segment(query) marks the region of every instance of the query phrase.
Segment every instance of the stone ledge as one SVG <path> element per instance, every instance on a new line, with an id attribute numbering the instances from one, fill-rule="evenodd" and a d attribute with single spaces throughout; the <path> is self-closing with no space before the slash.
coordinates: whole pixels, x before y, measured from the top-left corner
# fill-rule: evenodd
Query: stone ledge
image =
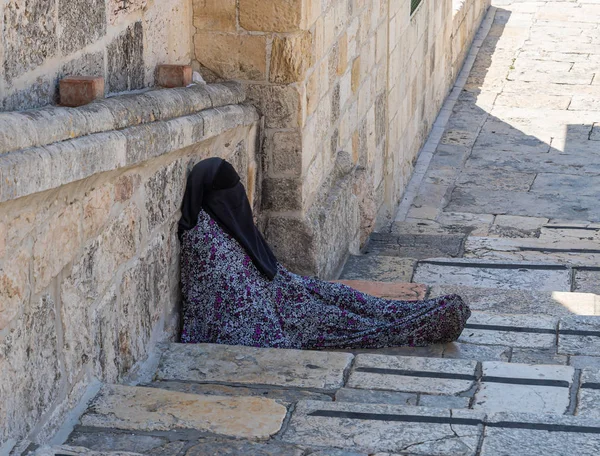
<path id="1" fill-rule="evenodd" d="M 96 101 L 88 105 L 76 108 L 56 107 L 49 107 L 31 111 L 0 113 L 0 154 L 33 147 L 38 147 L 93 134 L 107 132 L 158 121 L 164 121 L 196 113 L 211 108 L 242 103 L 246 97 L 245 90 L 241 84 L 233 82 L 226 82 L 221 84 L 199 85 L 183 88 L 153 90 L 141 94 L 125 95 Z"/>
<path id="2" fill-rule="evenodd" d="M 122 124 L 136 125 L 128 128 L 92 134 L 69 140 L 0 155 L 0 203 L 32 194 L 56 188 L 91 176 L 95 174 L 137 164 L 152 158 L 167 154 L 219 135 L 224 132 L 240 126 L 248 126 L 260 119 L 254 107 L 243 105 L 228 105 L 202 111 L 191 115 L 147 123 L 135 116 L 135 109 L 129 110 L 129 114 L 133 119 Z M 161 112 L 153 111 L 157 118 L 168 118 L 176 113 L 173 107 L 165 104 Z M 136 109 L 141 113 L 150 106 L 138 103 Z M 135 101 L 135 97 L 123 97 L 124 104 Z M 221 96 L 219 103 L 227 102 L 229 97 Z M 180 113 L 185 113 L 186 109 L 182 109 Z M 0 136 L 2 130 L 0 118 Z M 43 130 L 50 130 L 46 125 Z"/>

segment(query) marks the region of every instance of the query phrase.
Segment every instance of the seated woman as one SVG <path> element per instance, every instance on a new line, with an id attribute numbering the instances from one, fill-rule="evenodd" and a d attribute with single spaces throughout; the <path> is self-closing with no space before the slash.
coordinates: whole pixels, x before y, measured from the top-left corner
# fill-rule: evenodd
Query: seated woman
<path id="1" fill-rule="evenodd" d="M 228 162 L 218 158 L 211 158 L 196 164 L 188 178 L 179 225 L 179 236 L 182 244 L 181 273 L 183 300 L 183 328 L 181 338 L 184 343 L 213 343 L 262 347 L 313 349 L 336 348 L 379 348 L 404 345 L 417 346 L 455 341 L 461 333 L 471 311 L 459 296 L 454 295 L 421 301 L 394 301 L 369 296 L 342 284 L 332 283 L 291 273 L 280 264 L 254 224 L 251 207 L 238 174 Z"/>

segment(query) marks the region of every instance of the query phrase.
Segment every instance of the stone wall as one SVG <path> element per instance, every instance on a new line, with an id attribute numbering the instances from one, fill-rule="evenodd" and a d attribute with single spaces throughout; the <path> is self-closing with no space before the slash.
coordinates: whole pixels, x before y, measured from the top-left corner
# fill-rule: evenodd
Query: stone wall
<path id="1" fill-rule="evenodd" d="M 21 437 L 43 442 L 63 420 L 65 412 L 76 404 L 93 377 L 108 382 L 119 382 L 137 368 L 156 342 L 175 338 L 178 332 L 179 275 L 179 246 L 176 229 L 187 170 L 205 156 L 220 156 L 229 159 L 240 173 L 252 200 L 258 203 L 256 150 L 259 118 L 254 107 L 239 104 L 246 97 L 241 87 L 233 83 L 156 91 L 102 100 L 78 109 L 50 108 L 22 113 L 0 113 L 0 391 L 0 453 Z"/>
<path id="2" fill-rule="evenodd" d="M 192 30 L 191 21 L 191 0 L 1 0 L 0 5 L 0 111 L 8 111 L 35 108 L 58 102 L 57 84 L 61 77 L 72 75 L 105 76 L 107 94 L 140 89 L 154 85 L 154 73 L 156 65 L 161 63 L 190 64 Z"/>
<path id="3" fill-rule="evenodd" d="M 333 277 L 348 251 L 356 251 L 374 228 L 392 216 L 412 171 L 414 161 L 461 66 L 472 37 L 489 5 L 490 0 L 467 0 L 457 8 L 459 19 L 453 11 L 453 0 L 424 0 L 412 16 L 408 0 L 194 0 L 194 67 L 210 80 L 237 79 L 248 87 L 249 97 L 265 118 L 262 167 L 265 178 L 263 182 L 263 213 L 266 236 L 281 260 L 296 272 L 318 275 L 325 278 Z"/>

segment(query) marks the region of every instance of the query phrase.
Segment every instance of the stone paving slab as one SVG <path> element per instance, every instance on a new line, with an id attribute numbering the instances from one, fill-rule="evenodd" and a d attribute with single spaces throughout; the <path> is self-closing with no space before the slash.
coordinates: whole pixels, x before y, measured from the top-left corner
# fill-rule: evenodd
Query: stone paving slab
<path id="1" fill-rule="evenodd" d="M 204 384 L 192 382 L 178 381 L 160 381 L 148 384 L 138 385 L 146 387 L 159 388 L 163 390 L 192 394 L 219 396 L 254 396 L 272 399 L 286 406 L 294 403 L 300 400 L 315 400 L 332 401 L 331 396 L 327 394 L 314 392 L 295 388 L 273 387 L 253 387 L 233 386 L 214 384 Z"/>
<path id="2" fill-rule="evenodd" d="M 402 405 L 416 406 L 419 398 L 418 393 L 408 393 L 392 391 L 369 390 L 350 388 L 342 388 L 335 393 L 335 402 L 353 402 L 375 404 Z"/>
<path id="3" fill-rule="evenodd" d="M 553 317 L 540 315 L 533 316 L 527 315 L 496 315 L 479 312 L 473 312 L 463 332 L 459 338 L 459 342 L 486 345 L 499 345 L 517 348 L 553 349 L 556 345 L 556 330 L 558 323 L 558 319 Z"/>
<path id="4" fill-rule="evenodd" d="M 600 242 L 600 228 L 592 226 L 571 227 L 565 226 L 548 224 L 542 227 L 540 231 L 540 235 L 539 239 L 542 241 L 558 241 L 563 242 L 572 240 L 575 241 L 596 241 Z"/>
<path id="5" fill-rule="evenodd" d="M 495 362 L 483 362 L 482 367 L 482 374 L 481 385 L 475 396 L 473 408 L 493 412 L 504 411 L 521 412 L 525 410 L 531 413 L 552 413 L 560 415 L 565 413 L 569 405 L 570 399 L 570 388 L 573 380 L 574 368 L 566 366 L 553 366 L 543 365 L 533 366 L 522 364 Z"/>
<path id="6" fill-rule="evenodd" d="M 559 328 L 558 353 L 570 355 L 600 356 L 600 317 L 592 316 L 576 316 L 561 319 Z"/>
<path id="7" fill-rule="evenodd" d="M 598 199 L 590 196 L 567 195 L 559 199 L 554 196 L 536 193 L 489 190 L 467 187 L 455 187 L 450 203 L 446 206 L 445 210 L 456 212 L 490 213 L 525 216 L 556 218 L 569 218 L 575 220 L 587 219 L 600 220 L 600 216 L 597 212 L 596 204 Z M 503 169 L 508 173 L 512 172 L 510 167 L 507 167 L 490 159 L 489 163 L 478 163 L 476 167 L 496 166 Z M 600 174 L 600 164 L 582 164 L 580 165 L 591 172 L 595 168 L 594 174 Z M 516 163 L 507 158 L 507 163 Z M 538 160 L 543 161 L 544 157 Z"/>
<path id="8" fill-rule="evenodd" d="M 445 395 L 456 395 L 469 390 L 476 380 L 475 372 L 477 365 L 476 361 L 454 359 L 450 360 L 431 358 L 420 358 L 361 354 L 357 356 L 347 384 L 351 388 L 370 390 L 382 390 L 421 393 Z"/>
<path id="9" fill-rule="evenodd" d="M 510 359 L 511 349 L 510 347 L 498 345 L 488 346 L 454 342 L 443 345 L 444 349 L 442 355 L 443 358 L 452 359 L 462 359 L 482 361 L 507 361 Z"/>
<path id="10" fill-rule="evenodd" d="M 167 391 L 153 388 L 135 387 L 119 385 L 105 385 L 81 419 L 81 424 L 85 426 L 136 431 L 168 431 L 180 429 L 191 429 L 240 438 L 255 439 L 266 439 L 277 433 L 280 429 L 287 414 L 287 408 L 270 399 L 251 397 L 237 397 L 203 396 Z"/>
<path id="11" fill-rule="evenodd" d="M 588 269 L 587 270 L 582 268 L 583 269 L 576 269 L 574 273 L 574 290 L 579 292 L 586 293 L 593 293 L 600 296 L 600 268 Z"/>
<path id="12" fill-rule="evenodd" d="M 427 455 L 447 455 L 460 456 L 475 455 L 482 430 L 482 422 L 484 414 L 469 410 L 443 410 L 420 407 L 408 407 L 374 404 L 340 403 L 322 403 L 307 401 L 298 403 L 287 429 L 281 439 L 286 442 L 319 446 L 331 446 L 372 453 L 382 452 Z"/>
<path id="13" fill-rule="evenodd" d="M 147 434 L 143 432 L 135 433 L 130 431 L 126 432 L 115 430 L 106 430 L 95 428 L 87 428 L 77 427 L 67 440 L 66 444 L 77 447 L 84 447 L 89 450 L 96 451 L 128 451 L 136 453 L 140 453 L 149 456 L 170 456 L 178 454 L 189 442 L 185 439 L 179 440 L 178 436 L 170 435 L 157 435 Z"/>
<path id="14" fill-rule="evenodd" d="M 340 279 L 345 280 L 367 280 L 385 282 L 410 282 L 412 277 L 416 261 L 412 259 L 392 257 L 393 256 L 365 255 L 351 255 L 347 261 L 341 274 Z"/>
<path id="15" fill-rule="evenodd" d="M 551 349 L 542 350 L 520 349 L 513 349 L 510 361 L 514 363 L 536 365 L 544 364 L 551 365 L 567 365 L 568 363 L 569 357 L 564 355 L 560 355 L 556 353 L 556 349 Z"/>
<path id="16" fill-rule="evenodd" d="M 552 241 L 536 239 L 509 239 L 489 237 L 468 237 L 465 246 L 465 257 L 471 258 L 511 260 L 520 261 L 532 261 L 554 263 L 566 263 L 578 265 L 595 265 L 600 264 L 600 244 L 596 241 Z"/>
<path id="17" fill-rule="evenodd" d="M 481 451 L 481 456 L 516 455 L 539 456 L 571 456 L 575 454 L 579 456 L 596 456 L 600 450 L 600 421 L 585 419 L 577 417 L 507 413 L 497 413 L 487 417 L 485 435 Z"/>
<path id="18" fill-rule="evenodd" d="M 493 263 L 466 259 L 447 260 L 442 259 L 419 261 L 412 281 L 432 286 L 437 285 L 455 285 L 512 290 L 518 289 L 548 291 L 570 291 L 571 287 L 570 271 L 566 268 L 561 266 L 551 266 L 531 263 L 497 262 Z"/>
<path id="19" fill-rule="evenodd" d="M 578 396 L 576 415 L 580 416 L 591 417 L 596 419 L 600 419 L 600 369 L 593 369 L 587 368 L 582 371 Z"/>
<path id="20" fill-rule="evenodd" d="M 461 255 L 464 241 L 466 236 L 464 234 L 446 235 L 414 234 L 396 235 L 381 233 L 373 233 L 365 250 L 368 254 L 389 255 L 416 259 L 438 257 L 456 257 Z"/>
<path id="21" fill-rule="evenodd" d="M 185 456 L 233 456 L 238 455 L 261 456 L 303 456 L 305 453 L 305 449 L 296 445 L 285 444 L 280 442 L 272 441 L 268 443 L 258 443 L 243 441 L 208 440 L 191 447 L 185 454 Z"/>
<path id="22" fill-rule="evenodd" d="M 63 445 L 54 447 L 44 446 L 36 450 L 34 454 L 36 456 L 77 456 L 81 455 L 86 456 L 143 456 L 143 454 L 124 451 L 93 451 L 87 448 L 81 447 L 74 447 L 66 445 Z"/>
<path id="23" fill-rule="evenodd" d="M 504 290 L 492 288 L 484 288 L 454 285 L 437 285 L 430 288 L 430 297 L 452 294 L 458 294 L 465 300 L 472 310 L 500 314 L 542 314 L 554 316 L 591 315 L 600 315 L 600 296 L 592 293 L 525 290 Z"/>
<path id="24" fill-rule="evenodd" d="M 162 355 L 157 373 L 156 380 L 192 381 L 202 383 L 222 383 L 254 385 L 266 385 L 333 390 L 343 386 L 344 371 L 350 366 L 353 355 L 346 353 L 338 353 L 296 350 L 262 349 L 249 347 L 208 344 L 170 344 Z"/>
<path id="25" fill-rule="evenodd" d="M 427 292 L 427 286 L 422 284 L 410 283 L 379 282 L 362 280 L 341 280 L 335 282 L 344 284 L 354 289 L 366 294 L 386 299 L 399 300 L 423 300 Z"/>

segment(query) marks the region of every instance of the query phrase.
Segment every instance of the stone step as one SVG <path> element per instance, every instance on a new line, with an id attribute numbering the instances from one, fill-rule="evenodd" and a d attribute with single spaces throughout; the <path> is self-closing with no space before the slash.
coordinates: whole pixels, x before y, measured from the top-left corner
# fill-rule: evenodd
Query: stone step
<path id="1" fill-rule="evenodd" d="M 427 293 L 428 287 L 422 284 L 398 282 L 384 282 L 361 280 L 340 280 L 333 282 L 341 283 L 361 292 L 369 295 L 392 300 L 420 300 L 424 299 Z"/>
<path id="2" fill-rule="evenodd" d="M 65 445 L 53 447 L 46 446 L 41 447 L 33 454 L 36 456 L 143 456 L 143 454 L 125 451 L 94 451 L 85 447 L 77 447 Z"/>
<path id="3" fill-rule="evenodd" d="M 344 266 L 340 279 L 345 280 L 364 280 L 384 282 L 410 282 L 412 278 L 416 264 L 415 259 L 373 254 L 374 255 L 350 255 Z"/>
<path id="4" fill-rule="evenodd" d="M 296 444 L 325 445 L 368 453 L 436 455 L 440 456 L 479 455 L 487 456 L 510 455 L 546 456 L 551 455 L 567 456 L 576 453 L 583 456 L 595 456 L 600 448 L 600 421 L 594 419 L 568 416 L 501 412 L 488 414 L 475 410 L 451 410 L 376 404 L 359 404 L 355 403 L 302 401 L 298 404 L 282 437 L 283 441 Z"/>
<path id="5" fill-rule="evenodd" d="M 600 244 L 597 239 L 583 240 L 557 238 L 549 240 L 546 235 L 543 239 L 512 239 L 489 237 L 479 237 L 471 236 L 466 241 L 464 249 L 464 257 L 490 260 L 547 262 L 583 266 L 596 266 L 600 264 Z"/>
<path id="6" fill-rule="evenodd" d="M 459 285 L 433 285 L 429 291 L 429 296 L 433 297 L 452 294 L 458 294 L 467 302 L 472 310 L 490 313 L 509 314 L 540 314 L 561 317 L 566 317 L 576 315 L 600 316 L 600 295 L 592 293 L 527 290 L 508 290 L 493 288 L 487 288 Z"/>
<path id="7" fill-rule="evenodd" d="M 453 234 L 404 234 L 374 233 L 370 236 L 369 241 L 364 250 L 364 254 L 386 256 L 392 256 L 404 258 L 421 259 L 443 257 L 455 258 L 463 255 L 465 241 L 467 236 L 463 233 Z"/>
<path id="8" fill-rule="evenodd" d="M 516 261 L 489 261 L 477 259 L 457 258 L 458 259 L 436 258 L 434 259 L 422 260 L 418 262 L 413 277 L 413 282 L 422 283 L 430 286 L 439 285 L 453 285 L 483 288 L 493 288 L 501 290 L 526 290 L 571 292 L 573 277 L 573 270 L 565 265 Z"/>
<path id="9" fill-rule="evenodd" d="M 81 426 L 90 428 L 113 429 L 124 431 L 162 432 L 187 430 L 204 432 L 224 436 L 254 440 L 267 439 L 279 432 L 287 413 L 287 408 L 271 399 L 256 397 L 231 397 L 189 394 L 153 388 L 118 385 L 104 385 L 80 420 Z"/>

